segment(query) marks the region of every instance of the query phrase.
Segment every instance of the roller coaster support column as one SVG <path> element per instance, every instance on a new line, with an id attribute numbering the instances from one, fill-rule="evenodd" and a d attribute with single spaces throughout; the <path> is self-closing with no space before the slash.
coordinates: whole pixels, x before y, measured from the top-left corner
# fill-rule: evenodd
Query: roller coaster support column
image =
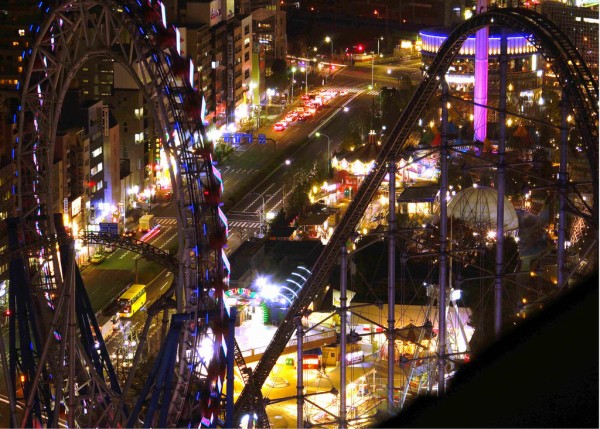
<path id="1" fill-rule="evenodd" d="M 346 358 L 347 328 L 347 262 L 348 256 L 346 244 L 344 242 L 341 247 L 340 280 L 340 318 L 341 322 L 340 337 L 340 396 L 339 429 L 345 429 L 347 426 L 347 421 L 346 416 L 347 412 L 346 407 L 346 369 L 347 365 Z"/>
<path id="2" fill-rule="evenodd" d="M 11 385 L 10 380 L 10 374 L 4 342 L 4 338 L 0 338 L 0 354 L 1 362 L 3 369 L 3 375 L 5 379 L 7 388 L 7 394 L 9 403 L 10 413 L 10 427 L 17 427 L 17 423 L 15 406 L 16 404 L 14 392 Z M 1 328 L 5 327 L 2 323 Z"/>
<path id="3" fill-rule="evenodd" d="M 235 377 L 234 373 L 235 363 L 235 325 L 237 314 L 237 307 L 231 306 L 229 313 L 229 319 L 227 341 L 226 343 L 227 347 L 227 374 L 226 397 L 225 420 L 225 427 L 229 428 L 234 427 L 233 423 L 234 409 L 234 383 Z"/>
<path id="4" fill-rule="evenodd" d="M 499 103 L 499 126 L 497 178 L 497 214 L 496 247 L 495 284 L 495 294 L 494 329 L 496 337 L 500 336 L 502 325 L 502 298 L 504 262 L 504 207 L 505 185 L 505 172 L 506 120 L 507 60 L 507 38 L 506 29 L 503 28 L 501 32 L 500 60 Z"/>
<path id="5" fill-rule="evenodd" d="M 445 367 L 446 345 L 446 292 L 448 285 L 447 246 L 447 210 L 448 188 L 448 165 L 447 161 L 448 153 L 448 143 L 447 139 L 448 121 L 448 85 L 445 79 L 445 75 L 443 73 L 440 77 L 442 89 L 442 120 L 440 162 L 441 175 L 440 192 L 440 246 L 439 269 L 439 297 L 438 301 L 439 311 L 439 318 L 438 327 L 439 331 L 438 340 L 438 373 L 439 377 L 438 384 L 438 395 L 442 395 L 445 391 Z"/>
<path id="6" fill-rule="evenodd" d="M 560 288 L 564 287 L 567 277 L 565 273 L 565 253 L 567 216 L 567 205 L 568 179 L 567 163 L 568 159 L 567 153 L 568 137 L 568 124 L 567 120 L 568 112 L 568 105 L 567 96 L 563 90 L 560 104 L 561 118 L 560 160 L 558 180 L 559 196 L 559 213 L 558 228 L 557 251 L 557 286 Z"/>
<path id="7" fill-rule="evenodd" d="M 169 397 L 171 399 L 173 370 L 177 356 L 178 343 L 181 333 L 181 329 L 185 327 L 185 322 L 191 319 L 190 313 L 179 313 L 172 316 L 171 323 L 168 334 L 156 358 L 153 368 L 146 381 L 129 416 L 126 427 L 134 427 L 140 417 L 140 410 L 150 394 L 150 398 L 146 413 L 144 417 L 145 427 L 157 426 L 158 427 L 166 427 L 169 405 Z"/>
<path id="8" fill-rule="evenodd" d="M 75 365 L 74 346 L 76 339 L 71 334 L 75 330 L 71 328 L 71 320 L 76 310 L 75 303 L 74 258 L 74 246 L 72 240 L 68 247 L 68 255 L 62 264 L 63 274 L 55 276 L 60 294 L 47 335 L 43 343 L 43 351 L 37 363 L 36 371 L 31 385 L 31 389 L 27 394 L 23 416 L 21 422 L 21 427 L 29 427 L 28 422 L 36 406 L 36 393 L 39 386 L 45 384 L 41 378 L 52 353 L 54 362 L 59 362 L 67 368 L 69 377 L 65 381 L 64 372 L 60 371 L 53 375 L 54 385 L 54 396 L 56 407 L 64 400 L 64 392 L 61 386 L 66 386 L 69 396 L 74 394 L 75 375 L 74 370 Z M 64 332 L 58 352 L 51 347 L 56 345 L 53 340 L 55 332 Z M 48 427 L 57 427 L 59 414 L 55 413 L 48 422 Z M 71 426 L 74 422 L 74 408 L 69 408 L 67 415 L 67 423 Z M 73 406 L 72 398 L 70 397 L 65 400 L 67 407 Z"/>
<path id="9" fill-rule="evenodd" d="M 19 369 L 22 380 L 23 395 L 28 398 L 32 389 L 32 384 L 36 371 L 36 365 L 34 351 L 41 349 L 41 342 L 34 325 L 32 288 L 28 273 L 28 265 L 22 253 L 15 258 L 9 264 L 10 281 L 9 286 L 9 365 L 10 379 L 6 380 L 7 388 L 12 391 L 13 399 L 16 399 L 17 373 Z M 15 253 L 22 245 L 19 238 L 22 226 L 19 218 L 13 217 L 6 219 L 9 250 Z M 48 411 L 48 419 L 53 419 L 49 390 L 42 398 L 41 402 L 35 403 L 37 412 L 41 406 Z M 26 421 L 28 427 L 33 427 L 33 419 L 31 414 Z M 12 403 L 10 406 L 12 414 L 16 404 Z M 34 347 L 19 347 L 24 344 L 29 344 Z M 42 425 L 41 420 L 37 419 L 36 424 Z M 18 424 L 11 426 L 18 428 Z"/>
<path id="10" fill-rule="evenodd" d="M 486 26 L 476 31 L 475 46 L 475 69 L 474 100 L 475 104 L 473 113 L 474 119 L 474 139 L 483 142 L 487 136 L 487 109 L 483 106 L 487 105 L 488 83 L 488 55 L 489 33 L 489 27 Z M 476 0 L 477 13 L 481 13 L 485 12 L 489 4 L 489 0 Z"/>
<path id="11" fill-rule="evenodd" d="M 303 371 L 303 351 L 302 349 L 303 341 L 302 315 L 297 315 L 294 320 L 296 324 L 297 332 L 297 361 L 296 365 L 297 373 L 297 428 L 304 428 L 304 418 L 303 414 L 304 400 Z"/>
<path id="12" fill-rule="evenodd" d="M 395 328 L 395 258 L 396 210 L 395 202 L 396 189 L 395 185 L 396 165 L 395 158 L 389 162 L 389 216 L 388 239 L 388 325 L 387 329 L 388 347 L 388 410 L 391 416 L 394 410 L 394 385 L 395 363 L 395 337 L 394 339 Z"/>
<path id="13" fill-rule="evenodd" d="M 70 292 L 69 299 L 69 305 L 68 330 L 69 335 L 68 352 L 68 363 L 69 397 L 66 405 L 68 406 L 70 411 L 67 415 L 67 423 L 69 428 L 75 428 L 75 411 L 78 400 L 75 393 L 75 379 L 76 353 L 75 340 L 77 331 L 76 326 L 76 304 L 75 259 L 75 254 L 74 241 L 70 239 L 68 247 L 68 258 L 66 263 L 67 269 L 65 274 L 66 280 L 66 286 Z"/>

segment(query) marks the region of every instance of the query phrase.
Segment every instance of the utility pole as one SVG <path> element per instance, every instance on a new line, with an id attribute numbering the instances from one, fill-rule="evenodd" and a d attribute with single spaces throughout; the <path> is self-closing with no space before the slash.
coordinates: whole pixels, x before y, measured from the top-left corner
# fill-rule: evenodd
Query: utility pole
<path id="1" fill-rule="evenodd" d="M 296 67 L 292 67 L 291 69 L 292 73 L 291 92 L 291 103 L 293 103 L 294 99 L 294 87 L 295 77 Z"/>
<path id="2" fill-rule="evenodd" d="M 297 363 L 296 361 L 297 371 L 297 428 L 304 428 L 304 418 L 303 414 L 304 398 L 303 371 L 303 353 L 302 349 L 303 339 L 303 330 L 301 316 L 299 315 L 294 318 L 296 324 L 297 332 Z"/>
<path id="3" fill-rule="evenodd" d="M 372 59 L 371 76 L 371 89 L 375 88 L 374 87 L 374 52 L 371 52 Z"/>
<path id="4" fill-rule="evenodd" d="M 327 147 L 326 160 L 327 166 L 326 164 L 327 172 L 327 178 L 329 178 L 330 172 L 330 144 L 331 140 L 329 136 L 316 131 L 315 135 L 317 138 L 321 136 L 326 137 L 327 141 Z"/>
<path id="5" fill-rule="evenodd" d="M 327 43 L 330 43 L 331 47 L 330 59 L 329 72 L 329 80 L 331 80 L 332 72 L 333 51 L 333 39 L 330 37 L 328 35 L 325 39 L 326 44 Z"/>

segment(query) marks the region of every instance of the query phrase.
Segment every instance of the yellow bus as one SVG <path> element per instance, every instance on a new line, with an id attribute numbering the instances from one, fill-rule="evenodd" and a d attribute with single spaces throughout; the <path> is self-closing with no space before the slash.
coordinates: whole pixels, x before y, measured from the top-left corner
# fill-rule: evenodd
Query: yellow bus
<path id="1" fill-rule="evenodd" d="M 146 303 L 146 294 L 145 285 L 141 284 L 133 284 L 119 297 L 118 304 L 118 313 L 120 317 L 130 317 Z"/>

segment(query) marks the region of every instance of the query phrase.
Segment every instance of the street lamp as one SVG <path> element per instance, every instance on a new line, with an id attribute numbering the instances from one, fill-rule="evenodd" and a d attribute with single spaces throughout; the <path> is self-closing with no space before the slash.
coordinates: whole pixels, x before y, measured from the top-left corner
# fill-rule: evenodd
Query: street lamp
<path id="1" fill-rule="evenodd" d="M 316 131 L 315 135 L 318 139 L 321 135 L 322 136 L 327 138 L 327 151 L 326 155 L 327 171 L 327 177 L 329 177 L 330 171 L 330 142 L 331 140 L 329 136 Z"/>
<path id="2" fill-rule="evenodd" d="M 371 51 L 372 61 L 371 85 L 371 88 L 369 89 L 373 89 L 374 87 L 374 52 Z"/>
<path id="3" fill-rule="evenodd" d="M 262 198 L 262 204 L 259 215 L 259 227 L 260 231 L 258 236 L 259 238 L 263 238 L 266 231 L 265 224 L 264 219 L 265 221 L 265 194 L 257 193 L 251 193 L 251 195 L 256 195 Z M 269 194 L 266 194 L 267 197 L 271 197 L 273 195 Z"/>
<path id="4" fill-rule="evenodd" d="M 305 72 L 305 94 L 308 94 L 308 77 L 307 79 L 308 73 L 308 67 L 301 67 L 301 72 Z"/>
<path id="5" fill-rule="evenodd" d="M 374 87 L 374 52 L 372 52 L 372 62 L 371 85 L 371 89 L 375 88 Z M 377 55 L 379 58 L 380 54 L 380 41 L 384 39 L 382 35 L 381 37 L 377 38 Z"/>
<path id="6" fill-rule="evenodd" d="M 294 88 L 295 74 L 296 70 L 297 70 L 295 66 L 291 68 L 292 74 L 291 94 L 291 102 L 293 103 L 294 92 Z"/>
<path id="7" fill-rule="evenodd" d="M 331 78 L 332 70 L 333 52 L 333 40 L 328 35 L 325 39 L 326 44 L 327 43 L 330 43 L 331 47 L 330 61 L 329 74 L 330 80 Z"/>

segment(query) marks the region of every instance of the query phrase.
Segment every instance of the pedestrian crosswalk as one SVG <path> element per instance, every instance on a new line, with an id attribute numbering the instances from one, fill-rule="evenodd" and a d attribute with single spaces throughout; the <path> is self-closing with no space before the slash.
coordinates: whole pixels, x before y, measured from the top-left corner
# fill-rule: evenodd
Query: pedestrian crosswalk
<path id="1" fill-rule="evenodd" d="M 177 224 L 177 219 L 173 217 L 156 217 L 155 219 L 156 223 L 162 226 L 176 226 Z"/>
<path id="2" fill-rule="evenodd" d="M 229 221 L 228 224 L 229 228 L 247 228 L 256 229 L 260 227 L 260 223 L 259 222 L 239 221 Z"/>
<path id="3" fill-rule="evenodd" d="M 246 168 L 237 168 L 229 166 L 224 166 L 220 171 L 223 175 L 224 173 L 228 174 L 247 175 L 257 174 L 256 173 L 260 172 L 260 170 L 251 168 L 250 169 Z"/>
<path id="4" fill-rule="evenodd" d="M 260 222 L 256 221 L 231 220 L 230 220 L 228 223 L 228 228 L 243 228 L 258 229 L 260 226 Z M 177 219 L 173 217 L 157 217 L 155 219 L 157 224 L 164 226 L 177 226 Z"/>

